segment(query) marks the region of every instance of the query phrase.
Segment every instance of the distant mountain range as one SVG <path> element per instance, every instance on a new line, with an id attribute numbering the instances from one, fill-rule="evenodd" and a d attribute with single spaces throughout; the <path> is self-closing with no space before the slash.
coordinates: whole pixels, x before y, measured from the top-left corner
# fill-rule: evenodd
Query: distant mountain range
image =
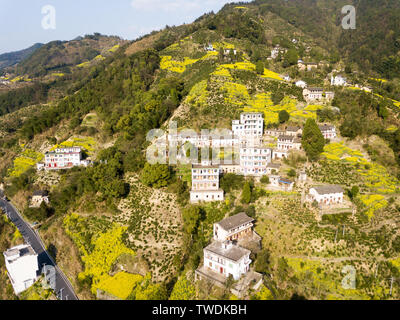
<path id="1" fill-rule="evenodd" d="M 4 69 L 5 68 L 13 66 L 30 56 L 30 55 L 38 49 L 42 47 L 44 45 L 41 43 L 37 43 L 32 46 L 28 48 L 23 50 L 6 53 L 0 55 L 0 71 Z"/>

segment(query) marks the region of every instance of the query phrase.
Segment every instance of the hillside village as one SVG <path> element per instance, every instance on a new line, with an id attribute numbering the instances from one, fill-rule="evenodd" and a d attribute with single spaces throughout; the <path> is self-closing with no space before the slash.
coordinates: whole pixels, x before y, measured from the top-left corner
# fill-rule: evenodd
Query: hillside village
<path id="1" fill-rule="evenodd" d="M 306 299 L 398 299 L 400 292 L 396 279 L 400 277 L 400 236 L 399 232 L 400 192 L 398 146 L 400 96 L 396 95 L 396 80 L 379 79 L 380 75 L 363 73 L 363 69 L 341 57 L 336 50 L 272 12 L 261 15 L 256 5 L 228 5 L 219 14 L 207 14 L 193 24 L 167 28 L 129 43 L 112 37 L 101 50 L 105 58 L 87 57 L 58 76 L 47 72 L 42 79 L 54 77 L 66 87 L 57 90 L 54 100 L 14 110 L 10 107 L 0 118 L 0 190 L 43 241 L 46 249 L 69 280 L 79 299 L 119 300 L 242 299 L 269 300 L 302 297 Z M 36 252 L 4 214 L 0 218 L 0 246 L 5 262 L 0 265 L 0 297 L 54 299 L 59 293 L 40 289 L 43 277 Z M 27 61 L 23 66 L 27 74 L 5 73 L 0 78 L 0 90 L 14 90 L 16 86 L 31 86 L 29 69 L 36 70 L 36 65 Z M 349 266 L 357 270 L 356 287 L 349 290 L 342 287 L 343 269 Z M 76 84 L 71 79 L 82 75 L 89 79 Z M 242 34 L 249 24 L 252 37 Z M 19 270 L 19 263 L 29 266 L 24 273 Z M 146 137 L 155 128 L 157 136 Z M 42 76 L 35 74 L 35 82 Z"/>

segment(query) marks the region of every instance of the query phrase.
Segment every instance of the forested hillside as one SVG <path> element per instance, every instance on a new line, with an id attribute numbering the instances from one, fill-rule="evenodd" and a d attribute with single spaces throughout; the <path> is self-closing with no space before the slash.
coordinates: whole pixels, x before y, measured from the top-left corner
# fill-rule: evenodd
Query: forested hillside
<path id="1" fill-rule="evenodd" d="M 246 299 L 288 299 L 300 296 L 309 299 L 388 299 L 400 297 L 398 288 L 390 295 L 387 286 L 387 277 L 399 275 L 400 149 L 400 86 L 398 76 L 389 65 L 397 66 L 398 54 L 393 41 L 398 38 L 398 6 L 396 1 L 354 1 L 358 14 L 357 30 L 342 30 L 341 25 L 341 7 L 350 3 L 339 0 L 257 0 L 251 3 L 228 4 L 218 13 L 207 13 L 191 24 L 169 27 L 128 43 L 118 38 L 95 35 L 67 42 L 56 41 L 45 45 L 15 67 L 16 75 L 35 77 L 34 81 L 23 87 L 0 94 L 0 179 L 7 195 L 30 222 L 40 223 L 39 233 L 53 253 L 57 263 L 68 276 L 81 299 L 111 298 L 126 299 L 231 299 L 230 288 L 221 289 L 194 280 L 194 271 L 202 264 L 203 248 L 209 244 L 213 233 L 213 224 L 242 211 L 256 219 L 256 231 L 262 238 L 262 249 L 251 253 L 252 267 L 265 277 L 261 292 L 248 292 Z M 165 128 L 172 119 L 180 128 L 201 129 L 229 128 L 242 112 L 261 112 L 267 129 L 285 130 L 288 126 L 305 126 L 304 150 L 281 161 L 280 176 L 296 181 L 296 188 L 290 192 L 268 190 L 269 178 L 253 179 L 234 174 L 224 174 L 221 179 L 221 187 L 225 193 L 225 202 L 190 205 L 191 169 L 186 165 L 150 164 L 146 162 L 147 134 L 151 129 Z M 318 205 L 310 208 L 304 205 L 303 188 L 312 186 L 297 182 L 300 173 L 307 174 L 309 181 L 342 185 L 351 206 L 335 215 L 319 216 Z M 43 153 L 61 147 L 79 146 L 94 165 L 61 171 L 37 171 L 35 165 L 43 159 Z M 295 84 L 300 80 L 334 93 L 335 99 L 312 103 L 304 99 L 303 89 Z M 361 270 L 357 276 L 358 289 L 346 291 L 341 288 L 341 271 L 345 265 L 353 265 Z M 49 190 L 51 204 L 29 209 L 29 197 L 38 189 Z M 329 123 L 337 127 L 338 140 L 324 139 L 316 124 Z M 348 86 L 331 86 L 331 77 L 339 74 L 347 76 Z M 298 67 L 298 59 L 316 64 L 315 69 L 303 70 Z M 272 138 L 265 144 L 270 148 L 277 148 L 277 138 Z M 3 228 L 10 235 L 13 229 L 5 222 Z M 50 78 L 53 72 L 64 74 Z M 217 157 L 225 159 L 223 150 Z M 382 19 L 370 19 L 382 15 Z"/>

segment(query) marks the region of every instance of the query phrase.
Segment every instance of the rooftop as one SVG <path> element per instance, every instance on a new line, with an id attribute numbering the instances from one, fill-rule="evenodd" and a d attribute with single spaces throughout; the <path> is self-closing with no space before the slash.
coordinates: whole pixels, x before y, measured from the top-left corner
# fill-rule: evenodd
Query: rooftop
<path id="1" fill-rule="evenodd" d="M 23 256 L 36 255 L 35 251 L 33 249 L 30 245 L 22 244 L 24 245 L 21 245 L 11 248 L 4 252 L 4 256 L 7 258 L 12 259 L 23 257 Z"/>
<path id="2" fill-rule="evenodd" d="M 243 212 L 236 215 L 227 218 L 217 223 L 221 226 L 219 227 L 223 228 L 225 230 L 230 230 L 234 228 L 238 227 L 244 224 L 249 223 L 254 221 L 254 219 L 246 215 L 247 214 Z"/>
<path id="3" fill-rule="evenodd" d="M 37 190 L 39 191 L 35 191 L 33 194 L 33 196 L 39 196 L 44 197 L 48 196 L 48 192 L 44 190 Z"/>
<path id="4" fill-rule="evenodd" d="M 236 245 L 230 244 L 225 243 L 227 242 L 215 241 L 207 247 L 204 249 L 233 261 L 238 261 L 242 259 L 243 257 L 248 256 L 251 252 L 251 251 L 243 248 Z"/>
<path id="5" fill-rule="evenodd" d="M 279 169 L 281 166 L 280 164 L 276 163 L 269 163 L 267 166 L 267 168 Z"/>
<path id="6" fill-rule="evenodd" d="M 323 125 L 319 125 L 319 129 L 322 131 L 323 130 L 330 130 L 336 128 L 332 125 L 329 125 L 325 124 Z"/>

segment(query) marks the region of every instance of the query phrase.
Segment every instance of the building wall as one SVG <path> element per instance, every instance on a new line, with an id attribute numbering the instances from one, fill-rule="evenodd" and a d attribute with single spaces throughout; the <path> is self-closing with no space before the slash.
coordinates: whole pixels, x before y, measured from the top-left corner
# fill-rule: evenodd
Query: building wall
<path id="1" fill-rule="evenodd" d="M 342 203 L 343 201 L 343 193 L 336 193 L 321 195 L 313 188 L 311 188 L 309 193 L 313 201 L 315 200 L 316 201 L 321 204 L 329 204 Z"/>
<path id="2" fill-rule="evenodd" d="M 246 260 L 248 262 L 250 261 L 249 256 L 243 258 L 239 261 L 235 262 L 215 254 L 204 249 L 204 266 L 213 271 L 227 277 L 231 274 L 235 280 L 239 280 L 242 274 L 244 274 L 249 271 L 249 263 L 245 264 Z"/>
<path id="3" fill-rule="evenodd" d="M 252 147 L 248 148 L 240 148 L 240 161 L 241 173 L 246 176 L 261 176 L 267 174 L 267 166 L 272 160 L 272 150 L 268 148 L 257 148 Z"/>
<path id="4" fill-rule="evenodd" d="M 229 241 L 237 240 L 243 237 L 251 234 L 252 232 L 253 223 L 249 223 L 243 226 L 230 230 L 226 230 L 221 227 L 217 222 L 213 227 L 214 236 L 214 240 L 224 241 L 231 240 Z"/>
<path id="5" fill-rule="evenodd" d="M 219 201 L 223 201 L 224 199 L 224 194 L 223 190 L 218 190 L 214 191 L 210 190 L 204 191 L 198 191 L 192 190 L 190 193 L 190 200 L 193 204 L 194 203 L 202 201 L 207 202 Z"/>

